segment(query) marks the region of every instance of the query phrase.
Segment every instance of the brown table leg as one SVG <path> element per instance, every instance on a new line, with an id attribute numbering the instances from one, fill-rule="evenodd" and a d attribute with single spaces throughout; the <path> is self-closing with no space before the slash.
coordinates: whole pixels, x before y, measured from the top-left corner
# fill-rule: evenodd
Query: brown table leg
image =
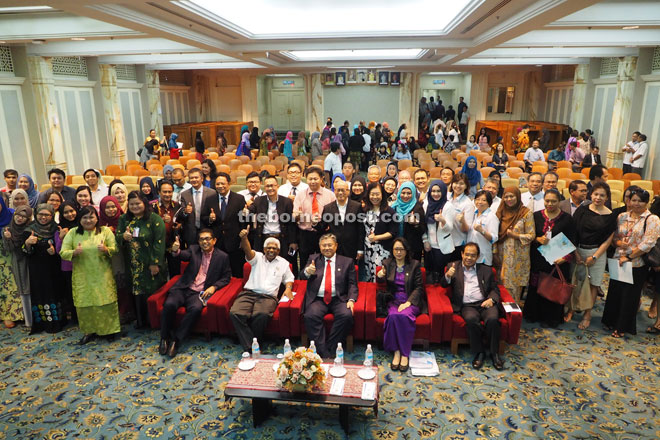
<path id="1" fill-rule="evenodd" d="M 339 405 L 339 419 L 341 427 L 342 427 L 347 435 L 349 434 L 349 408 L 351 408 L 347 405 Z"/>
<path id="2" fill-rule="evenodd" d="M 272 403 L 270 399 L 258 398 L 252 398 L 253 426 L 256 427 L 269 417 L 272 409 Z"/>

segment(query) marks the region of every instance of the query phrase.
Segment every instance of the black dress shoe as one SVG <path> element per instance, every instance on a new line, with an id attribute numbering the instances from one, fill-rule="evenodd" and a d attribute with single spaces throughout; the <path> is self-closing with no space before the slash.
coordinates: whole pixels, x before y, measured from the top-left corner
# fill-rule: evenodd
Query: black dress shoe
<path id="1" fill-rule="evenodd" d="M 166 355 L 168 351 L 168 341 L 165 339 L 161 339 L 159 346 L 159 354 L 162 355 Z"/>
<path id="2" fill-rule="evenodd" d="M 402 372 L 406 372 L 409 368 L 409 363 L 405 365 L 399 365 L 399 371 Z"/>
<path id="3" fill-rule="evenodd" d="M 174 358 L 176 356 L 178 348 L 179 343 L 175 340 L 173 340 L 170 344 L 167 353 L 170 358 Z"/>
<path id="4" fill-rule="evenodd" d="M 499 354 L 495 353 L 496 354 L 491 354 L 491 359 L 493 363 L 494 368 L 499 371 L 503 370 L 504 368 L 504 364 L 503 360 L 499 357 Z"/>
<path id="5" fill-rule="evenodd" d="M 390 365 L 390 367 L 392 371 L 396 371 L 399 370 L 399 364 L 394 364 L 393 361 Z"/>
<path id="6" fill-rule="evenodd" d="M 91 334 L 86 334 L 80 339 L 79 344 L 80 345 L 84 345 L 91 341 L 93 339 L 93 335 Z"/>
<path id="7" fill-rule="evenodd" d="M 484 352 L 480 352 L 475 356 L 473 360 L 472 365 L 474 369 L 479 369 L 483 366 L 484 360 L 484 356 L 485 358 Z"/>

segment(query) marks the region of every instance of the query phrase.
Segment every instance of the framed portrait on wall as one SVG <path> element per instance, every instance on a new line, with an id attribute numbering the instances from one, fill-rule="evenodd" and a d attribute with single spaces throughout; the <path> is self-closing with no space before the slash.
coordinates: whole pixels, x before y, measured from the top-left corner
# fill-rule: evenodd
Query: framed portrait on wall
<path id="1" fill-rule="evenodd" d="M 377 84 L 378 82 L 377 77 L 377 73 L 374 69 L 371 69 L 367 70 L 367 79 L 366 83 L 369 84 Z"/>
<path id="2" fill-rule="evenodd" d="M 390 85 L 392 86 L 396 86 L 401 85 L 401 72 L 390 72 Z"/>
<path id="3" fill-rule="evenodd" d="M 357 70 L 357 83 L 362 84 L 363 84 L 367 82 L 367 71 L 365 70 Z"/>
<path id="4" fill-rule="evenodd" d="M 378 74 L 378 84 L 381 85 L 388 85 L 389 83 L 389 72 L 379 71 Z"/>
<path id="5" fill-rule="evenodd" d="M 335 74 L 333 73 L 327 73 L 326 72 L 325 77 L 324 85 L 328 86 L 333 85 L 335 85 Z"/>
<path id="6" fill-rule="evenodd" d="M 347 75 L 346 82 L 348 84 L 356 84 L 357 82 L 357 73 L 355 69 L 352 69 L 347 71 Z"/>
<path id="7" fill-rule="evenodd" d="M 346 84 L 346 72 L 336 72 L 336 85 L 339 86 L 345 86 Z"/>

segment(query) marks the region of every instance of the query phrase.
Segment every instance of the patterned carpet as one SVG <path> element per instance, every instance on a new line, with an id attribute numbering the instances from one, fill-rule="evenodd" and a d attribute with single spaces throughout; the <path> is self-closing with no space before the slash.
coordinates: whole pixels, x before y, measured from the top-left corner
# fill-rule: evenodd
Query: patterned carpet
<path id="1" fill-rule="evenodd" d="M 22 328 L 0 331 L 0 438 L 15 439 L 150 439 L 346 439 L 338 423 L 336 407 L 276 404 L 277 414 L 255 430 L 252 425 L 250 404 L 244 400 L 225 402 L 222 391 L 241 353 L 229 338 L 214 338 L 211 343 L 195 338 L 184 346 L 184 352 L 171 361 L 157 354 L 158 332 L 130 330 L 116 341 L 95 340 L 83 348 L 76 344 L 82 334 L 73 326 L 58 334 L 28 336 Z M 647 302 L 638 319 L 639 334 L 621 341 L 611 338 L 599 327 L 599 309 L 590 330 L 583 333 L 576 329 L 579 318 L 557 330 L 524 324 L 519 345 L 510 347 L 505 354 L 507 371 L 497 372 L 488 361 L 481 372 L 472 371 L 467 348 L 454 357 L 446 346 L 434 347 L 442 374 L 434 378 L 415 378 L 381 367 L 380 413 L 376 419 L 370 411 L 352 410 L 350 438 L 361 439 L 564 439 L 660 439 L 660 348 L 657 337 L 644 333 L 650 321 L 646 315 Z M 357 344 L 355 353 L 347 353 L 347 360 L 361 360 L 365 345 Z M 387 353 L 376 351 L 376 360 L 383 366 L 390 362 Z M 270 342 L 262 351 L 274 352 L 281 347 Z"/>

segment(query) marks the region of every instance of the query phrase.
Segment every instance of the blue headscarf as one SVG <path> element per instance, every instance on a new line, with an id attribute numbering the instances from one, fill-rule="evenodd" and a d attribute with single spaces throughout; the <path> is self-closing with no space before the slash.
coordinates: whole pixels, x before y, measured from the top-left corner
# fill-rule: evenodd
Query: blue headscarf
<path id="1" fill-rule="evenodd" d="M 336 173 L 332 176 L 331 183 L 331 191 L 334 191 L 334 183 L 336 178 L 338 177 L 345 181 L 346 181 L 346 179 L 343 173 Z"/>
<path id="2" fill-rule="evenodd" d="M 23 176 L 28 180 L 29 186 L 26 192 L 28 195 L 29 204 L 33 209 L 37 207 L 38 203 L 39 192 L 35 188 L 34 182 L 30 176 L 26 174 L 19 175 L 19 181 Z"/>
<path id="3" fill-rule="evenodd" d="M 178 135 L 176 133 L 172 133 L 170 136 L 170 138 L 168 144 L 168 148 L 171 149 L 178 149 L 178 144 L 177 146 L 176 140 L 178 139 Z"/>
<path id="4" fill-rule="evenodd" d="M 246 132 L 248 132 L 249 135 L 249 129 L 248 125 L 243 125 L 241 128 L 241 135 Z"/>
<path id="5" fill-rule="evenodd" d="M 405 222 L 404 217 L 413 210 L 417 202 L 417 190 L 413 182 L 408 181 L 403 184 L 400 187 L 397 194 L 397 199 L 392 206 L 391 206 L 400 217 L 401 221 L 399 225 L 399 236 L 403 236 L 403 231 Z M 411 199 L 407 202 L 403 202 L 401 199 L 401 194 L 404 189 L 410 189 L 412 193 Z"/>
<path id="6" fill-rule="evenodd" d="M 8 208 L 2 196 L 0 196 L 0 205 L 1 209 L 0 214 L 0 228 L 3 228 L 11 223 L 14 211 L 13 209 Z"/>
<path id="7" fill-rule="evenodd" d="M 474 186 L 478 184 L 481 180 L 481 174 L 477 167 L 477 161 L 476 157 L 472 156 L 468 156 L 462 169 L 461 172 L 467 176 L 470 186 Z M 469 168 L 468 166 L 470 161 L 475 161 L 475 168 Z M 468 188 L 466 192 L 470 189 Z"/>
<path id="8" fill-rule="evenodd" d="M 435 223 L 434 215 L 440 212 L 443 208 L 447 201 L 447 188 L 445 183 L 441 180 L 433 180 L 430 185 L 427 194 L 428 205 L 426 213 L 426 223 L 429 224 Z M 442 193 L 441 199 L 437 201 L 431 196 L 431 192 L 434 186 L 438 186 Z"/>

